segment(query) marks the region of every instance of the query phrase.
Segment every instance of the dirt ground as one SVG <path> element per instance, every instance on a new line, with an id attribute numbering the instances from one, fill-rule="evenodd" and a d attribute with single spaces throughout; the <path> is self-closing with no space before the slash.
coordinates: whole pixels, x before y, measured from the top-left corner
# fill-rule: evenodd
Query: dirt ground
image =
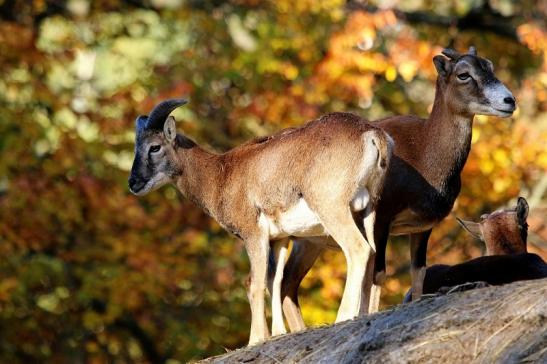
<path id="1" fill-rule="evenodd" d="M 488 287 L 464 292 L 425 298 L 413 303 L 398 306 L 392 309 L 357 319 L 329 326 L 310 329 L 302 332 L 275 337 L 262 344 L 233 351 L 223 355 L 206 359 L 204 363 L 407 363 L 547 363 L 547 279 L 519 282 L 499 287 Z"/>

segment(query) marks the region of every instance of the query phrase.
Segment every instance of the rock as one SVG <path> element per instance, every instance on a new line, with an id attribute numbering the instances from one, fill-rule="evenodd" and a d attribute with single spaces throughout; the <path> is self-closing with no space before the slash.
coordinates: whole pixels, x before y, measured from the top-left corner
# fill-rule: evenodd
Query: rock
<path id="1" fill-rule="evenodd" d="M 425 298 L 375 314 L 345 322 L 272 338 L 261 344 L 236 350 L 223 355 L 205 359 L 201 363 L 361 363 L 473 363 L 492 362 L 507 363 L 528 362 L 547 363 L 547 279 L 517 282 L 509 285 L 482 288 L 475 290 Z"/>

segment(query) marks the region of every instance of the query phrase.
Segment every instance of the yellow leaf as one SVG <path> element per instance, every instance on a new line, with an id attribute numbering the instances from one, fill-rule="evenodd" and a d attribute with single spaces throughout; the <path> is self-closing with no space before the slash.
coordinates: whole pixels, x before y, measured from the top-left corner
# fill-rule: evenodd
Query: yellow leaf
<path id="1" fill-rule="evenodd" d="M 385 73 L 385 77 L 387 81 L 392 82 L 396 79 L 397 75 L 397 71 L 396 70 L 393 66 L 389 66 L 386 70 Z"/>
<path id="2" fill-rule="evenodd" d="M 403 79 L 407 82 L 409 82 L 413 79 L 416 74 L 417 70 L 417 65 L 415 62 L 411 61 L 406 61 L 401 64 L 398 69 L 399 73 Z"/>

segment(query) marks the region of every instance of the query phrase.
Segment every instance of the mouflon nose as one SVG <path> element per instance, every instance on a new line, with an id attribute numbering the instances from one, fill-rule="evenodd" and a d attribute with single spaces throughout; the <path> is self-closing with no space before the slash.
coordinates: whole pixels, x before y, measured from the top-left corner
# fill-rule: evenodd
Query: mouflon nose
<path id="1" fill-rule="evenodd" d="M 515 105 L 515 98 L 513 97 L 506 97 L 503 99 L 504 103 L 508 104 L 514 107 Z"/>
<path id="2" fill-rule="evenodd" d="M 128 181 L 129 186 L 130 190 L 135 192 L 140 190 L 144 185 L 144 183 L 136 178 L 134 177 L 130 177 Z"/>

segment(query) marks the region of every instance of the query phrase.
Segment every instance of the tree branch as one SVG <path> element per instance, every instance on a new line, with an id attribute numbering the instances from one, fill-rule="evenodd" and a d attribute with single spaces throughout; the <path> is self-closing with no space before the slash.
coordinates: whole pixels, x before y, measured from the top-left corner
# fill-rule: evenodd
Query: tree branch
<path id="1" fill-rule="evenodd" d="M 502 15 L 490 7 L 487 1 L 482 6 L 475 8 L 462 17 L 456 17 L 444 16 L 422 11 L 407 12 L 396 9 L 392 9 L 396 17 L 401 20 L 413 24 L 426 24 L 446 28 L 456 28 L 461 31 L 472 30 L 478 30 L 493 33 L 517 42 L 519 41 L 518 35 L 515 27 L 512 23 L 514 16 L 508 17 Z M 354 11 L 363 11 L 373 13 L 380 11 L 378 7 L 351 0 L 347 4 L 347 8 Z"/>

